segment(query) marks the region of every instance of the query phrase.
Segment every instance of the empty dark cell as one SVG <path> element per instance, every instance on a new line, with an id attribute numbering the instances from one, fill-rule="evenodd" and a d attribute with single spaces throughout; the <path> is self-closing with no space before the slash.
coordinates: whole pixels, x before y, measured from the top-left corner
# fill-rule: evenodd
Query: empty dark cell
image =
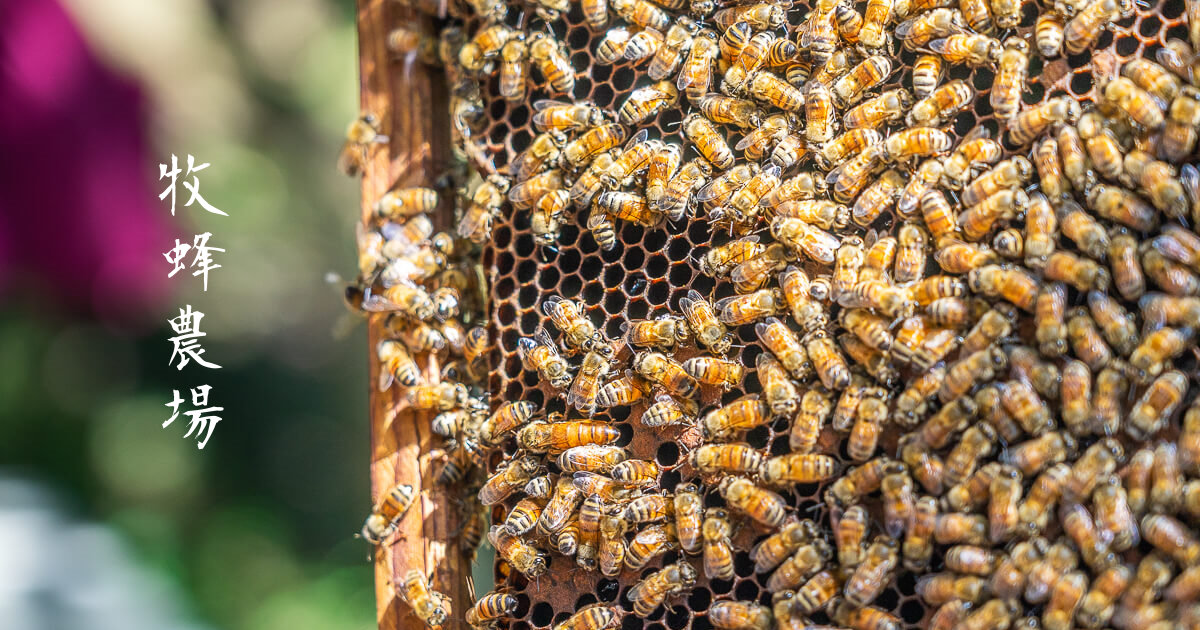
<path id="1" fill-rule="evenodd" d="M 1097 40 L 1096 46 L 1091 50 L 1097 50 L 1109 47 L 1112 43 L 1114 36 L 1112 31 L 1104 30 Z"/>
<path id="2" fill-rule="evenodd" d="M 765 448 L 768 444 L 770 436 L 770 430 L 766 427 L 758 427 L 746 433 L 746 442 L 756 448 Z"/>
<path id="3" fill-rule="evenodd" d="M 512 126 L 517 127 L 525 125 L 529 119 L 529 108 L 523 105 L 517 107 L 510 112 L 508 117 L 508 121 Z"/>
<path id="4" fill-rule="evenodd" d="M 713 625 L 706 616 L 695 616 L 692 620 L 692 630 L 713 630 Z M 706 610 L 699 608 L 693 608 L 693 610 Z"/>
<path id="5" fill-rule="evenodd" d="M 626 314 L 629 320 L 644 319 L 648 316 L 649 310 L 649 306 L 645 301 L 638 299 L 640 300 L 632 300 L 629 304 Z"/>
<path id="6" fill-rule="evenodd" d="M 638 269 L 629 272 L 625 275 L 622 288 L 625 293 L 631 296 L 641 295 L 648 284 L 645 275 Z"/>
<path id="7" fill-rule="evenodd" d="M 759 587 L 752 581 L 741 581 L 737 586 L 734 592 L 737 599 L 745 601 L 751 601 L 758 598 L 760 591 Z"/>
<path id="8" fill-rule="evenodd" d="M 557 263 L 558 268 L 565 274 L 572 274 L 580 269 L 581 255 L 572 249 L 569 248 L 562 251 Z"/>
<path id="9" fill-rule="evenodd" d="M 1029 28 L 1034 26 L 1039 13 L 1036 3 L 1024 3 L 1022 10 L 1022 18 L 1020 24 L 1021 27 Z"/>
<path id="10" fill-rule="evenodd" d="M 785 436 L 775 437 L 770 446 L 770 454 L 775 456 L 789 454 L 792 450 L 788 438 Z"/>
<path id="11" fill-rule="evenodd" d="M 730 403 L 736 400 L 741 397 L 741 393 L 734 390 L 729 391 L 725 392 L 721 395 L 720 402 L 721 405 L 725 405 Z"/>
<path id="12" fill-rule="evenodd" d="M 965 135 L 973 129 L 975 125 L 975 115 L 969 111 L 963 111 L 955 118 L 954 125 L 954 130 L 960 137 Z M 977 107 L 983 108 L 984 99 L 980 99 L 980 103 Z M 989 110 L 988 112 L 980 112 L 980 115 L 987 115 L 991 113 Z M 987 108 L 990 109 L 990 104 Z"/>
<path id="13" fill-rule="evenodd" d="M 685 264 L 678 264 L 672 266 L 668 276 L 670 283 L 675 286 L 685 286 L 692 278 L 694 274 L 691 268 Z"/>
<path id="14" fill-rule="evenodd" d="M 537 283 L 540 288 L 547 291 L 555 288 L 560 278 L 559 271 L 553 266 L 547 265 L 541 267 L 538 274 Z"/>
<path id="15" fill-rule="evenodd" d="M 875 605 L 885 609 L 890 610 L 899 604 L 899 594 L 894 588 L 887 588 L 881 593 L 874 603 Z"/>
<path id="16" fill-rule="evenodd" d="M 632 86 L 637 78 L 637 74 L 632 68 L 627 65 L 621 65 L 614 68 L 614 74 L 612 78 L 612 84 L 618 90 L 625 92 Z"/>
<path id="17" fill-rule="evenodd" d="M 645 267 L 646 275 L 651 278 L 660 278 L 666 274 L 668 266 L 668 261 L 666 257 L 660 253 L 655 253 L 649 259 Z M 659 252 L 659 247 L 647 247 L 648 251 Z"/>
<path id="18" fill-rule="evenodd" d="M 607 293 L 604 299 L 604 306 L 607 313 L 619 314 L 623 309 L 627 299 L 619 292 L 613 291 Z M 618 317 L 613 319 L 618 327 L 621 322 Z"/>
<path id="19" fill-rule="evenodd" d="M 496 257 L 496 269 L 499 274 L 504 275 L 508 274 L 512 271 L 515 261 L 513 255 L 509 252 L 500 252 Z"/>
<path id="20" fill-rule="evenodd" d="M 1031 105 L 1040 103 L 1044 95 L 1045 89 L 1040 83 L 1031 83 L 1027 85 L 1027 89 L 1023 93 L 1023 99 L 1025 103 Z"/>
<path id="21" fill-rule="evenodd" d="M 669 471 L 665 471 L 661 473 L 659 482 L 661 487 L 666 488 L 675 488 L 680 482 L 680 473 L 676 470 Z"/>
<path id="22" fill-rule="evenodd" d="M 512 363 L 511 372 L 509 366 L 505 368 L 507 373 L 513 373 L 519 371 L 521 374 L 522 381 L 527 388 L 536 388 L 540 383 L 540 376 L 536 371 L 522 370 L 519 361 L 514 359 Z"/>
<path id="23" fill-rule="evenodd" d="M 506 303 L 502 303 L 497 310 L 497 319 L 502 326 L 510 326 L 516 321 L 516 312 L 514 307 L 510 304 Z"/>
<path id="24" fill-rule="evenodd" d="M 623 334 L 622 328 L 623 320 L 618 317 L 612 317 L 607 320 L 604 326 L 604 334 L 610 338 L 615 339 L 620 338 Z M 617 294 L 610 293 L 605 300 L 605 308 L 607 312 L 615 312 L 620 313 L 619 309 L 614 311 L 608 306 L 614 296 L 621 297 Z"/>
<path id="25" fill-rule="evenodd" d="M 697 588 L 690 593 L 687 598 L 687 607 L 694 611 L 700 612 L 707 610 L 711 603 L 712 599 L 711 593 L 707 589 L 701 588 Z"/>
<path id="26" fill-rule="evenodd" d="M 971 69 L 965 65 L 960 65 L 956 64 L 949 67 L 947 74 L 949 79 L 958 79 L 965 80 L 970 79 Z"/>
<path id="27" fill-rule="evenodd" d="M 902 572 L 897 576 L 896 585 L 902 595 L 907 596 L 915 595 L 916 578 L 912 573 L 908 572 Z"/>
<path id="28" fill-rule="evenodd" d="M 531 234 L 527 233 L 523 233 L 516 237 L 514 247 L 516 255 L 521 258 L 528 258 L 533 252 L 535 248 L 535 242 Z M 532 263 L 534 261 L 528 260 L 524 262 Z M 532 276 L 528 276 L 527 279 L 532 279 Z"/>
<path id="29" fill-rule="evenodd" d="M 521 335 L 532 335 L 537 331 L 543 319 L 542 314 L 537 310 L 531 310 L 523 313 L 521 317 Z"/>
<path id="30" fill-rule="evenodd" d="M 692 256 L 693 247 L 685 238 L 672 238 L 667 248 L 667 256 L 673 261 L 685 261 L 690 260 Z"/>
<path id="31" fill-rule="evenodd" d="M 512 328 L 506 328 L 501 336 L 501 342 L 504 348 L 510 351 L 515 350 L 519 343 L 519 335 L 517 330 Z"/>
<path id="32" fill-rule="evenodd" d="M 600 601 L 611 602 L 616 600 L 620 591 L 620 584 L 615 580 L 605 578 L 600 580 L 597 584 L 596 590 L 596 594 Z"/>
<path id="33" fill-rule="evenodd" d="M 605 288 L 613 288 L 618 286 L 624 277 L 624 272 L 618 265 L 609 265 L 604 268 L 601 282 Z M 599 264 L 599 260 L 595 258 L 591 259 L 584 259 L 585 268 L 590 260 L 596 260 Z"/>
<path id="34" fill-rule="evenodd" d="M 1188 28 L 1187 24 L 1176 24 L 1164 32 L 1163 37 L 1163 41 L 1174 40 L 1179 40 L 1188 41 Z M 1150 46 L 1147 46 L 1143 54 L 1149 58 L 1154 59 L 1154 55 L 1150 53 Z M 1168 2 L 1167 6 L 1171 6 L 1175 2 Z M 1181 6 L 1184 3 L 1180 2 Z"/>
<path id="35" fill-rule="evenodd" d="M 586 52 L 582 52 L 576 54 L 571 57 L 571 63 L 576 68 L 585 68 L 588 66 L 589 56 Z M 577 89 L 580 87 L 578 78 L 575 85 Z M 585 94 L 588 90 L 587 89 L 580 91 Z"/>
<path id="36" fill-rule="evenodd" d="M 614 96 L 614 90 L 607 83 L 612 71 L 611 66 L 594 65 L 590 69 L 593 79 L 596 83 L 591 96 L 591 100 L 598 106 L 604 108 L 611 106 Z"/>
<path id="37" fill-rule="evenodd" d="M 646 627 L 646 630 L 666 630 L 666 627 L 661 623 L 652 624 Z"/>
<path id="38" fill-rule="evenodd" d="M 537 305 L 539 294 L 538 288 L 531 284 L 523 284 L 518 293 L 518 304 L 524 308 L 532 308 Z"/>
<path id="39" fill-rule="evenodd" d="M 757 375 L 754 371 L 744 371 L 743 380 L 740 388 L 746 391 L 761 391 L 761 387 Z M 754 366 L 754 362 L 748 362 L 743 359 L 740 363 L 744 366 Z"/>
<path id="40" fill-rule="evenodd" d="M 503 120 L 507 110 L 507 102 L 501 99 L 497 99 L 492 101 L 489 107 L 489 111 L 490 117 L 494 120 Z"/>
<path id="41" fill-rule="evenodd" d="M 530 391 L 526 394 L 525 399 L 536 404 L 540 407 L 544 406 L 544 401 L 545 395 L 543 391 L 535 389 L 536 390 Z"/>
<path id="42" fill-rule="evenodd" d="M 1183 12 L 1185 4 L 1183 1 L 1177 0 L 1173 1 L 1160 3 L 1158 8 L 1161 15 L 1165 18 L 1170 20 L 1179 17 Z M 1184 36 L 1176 36 L 1180 38 Z"/>
<path id="43" fill-rule="evenodd" d="M 654 251 L 661 251 L 667 243 L 668 235 L 666 231 L 659 229 L 649 231 L 646 235 L 643 245 L 647 250 Z"/>
<path id="44" fill-rule="evenodd" d="M 919 601 L 907 601 L 900 606 L 900 615 L 905 622 L 909 624 L 917 624 L 921 622 L 924 616 L 925 610 Z"/>
<path id="45" fill-rule="evenodd" d="M 707 223 L 700 221 L 693 221 L 689 227 L 687 233 L 687 238 L 692 244 L 697 245 L 708 244 L 710 240 L 710 227 Z"/>
<path id="46" fill-rule="evenodd" d="M 1124 29 L 1131 30 L 1135 22 L 1138 18 L 1138 13 L 1135 11 L 1129 15 L 1116 20 L 1113 24 Z M 1100 43 L 1096 49 L 1102 48 L 1107 46 L 1107 43 Z"/>
<path id="47" fill-rule="evenodd" d="M 620 260 L 625 254 L 626 248 L 622 242 L 618 241 L 612 249 L 606 250 L 601 250 L 600 254 L 602 259 L 607 263 L 614 263 Z"/>
<path id="48" fill-rule="evenodd" d="M 509 383 L 505 390 L 505 395 L 508 400 L 519 400 L 521 396 L 523 388 L 520 383 L 515 381 Z"/>
<path id="49" fill-rule="evenodd" d="M 503 249 L 508 247 L 512 237 L 512 232 L 510 228 L 506 226 L 497 226 L 493 229 L 492 236 L 492 246 L 498 249 Z"/>
<path id="50" fill-rule="evenodd" d="M 590 33 L 586 27 L 581 26 L 573 28 L 568 32 L 566 40 L 570 47 L 577 50 L 584 49 L 588 47 L 590 37 Z"/>
<path id="51" fill-rule="evenodd" d="M 1073 76 L 1070 82 L 1070 89 L 1073 94 L 1077 96 L 1082 96 L 1089 93 L 1093 83 L 1091 73 L 1078 73 Z"/>
<path id="52" fill-rule="evenodd" d="M 565 400 L 560 396 L 553 397 L 545 403 L 545 410 L 547 414 L 562 413 L 566 412 Z"/>
<path id="53" fill-rule="evenodd" d="M 754 573 L 755 563 L 751 560 L 749 552 L 745 551 L 740 551 L 735 554 L 734 561 L 735 570 L 736 574 L 742 577 L 749 577 Z"/>
<path id="54" fill-rule="evenodd" d="M 560 284 L 560 294 L 566 297 L 574 297 L 578 295 L 582 287 L 582 280 L 576 275 L 573 274 L 565 277 Z"/>
<path id="55" fill-rule="evenodd" d="M 1091 61 L 1091 56 L 1090 52 L 1086 52 L 1076 55 L 1068 55 L 1067 57 L 1068 65 L 1073 69 L 1078 69 L 1088 65 Z"/>
<path id="56" fill-rule="evenodd" d="M 626 423 L 618 426 L 621 436 L 617 443 L 622 446 L 626 446 L 630 444 L 633 437 L 634 431 L 631 425 Z M 629 409 L 626 407 L 622 408 L 617 408 L 610 410 L 610 415 L 616 418 L 620 412 L 626 416 L 620 420 L 623 420 L 628 417 Z"/>
<path id="57" fill-rule="evenodd" d="M 511 133 L 511 146 L 514 154 L 522 151 L 528 147 L 532 139 L 532 133 L 526 129 L 521 129 Z"/>
<path id="58" fill-rule="evenodd" d="M 531 624 L 521 621 L 511 623 L 512 630 L 531 630 Z"/>
<path id="59" fill-rule="evenodd" d="M 715 279 L 701 274 L 694 275 L 691 283 L 691 287 L 703 295 L 710 295 L 717 283 Z"/>
<path id="60" fill-rule="evenodd" d="M 672 630 L 682 630 L 687 627 L 687 624 L 691 617 L 690 611 L 686 608 L 681 606 L 677 606 L 667 611 L 664 619 L 668 627 Z"/>
<path id="61" fill-rule="evenodd" d="M 517 606 L 513 613 L 516 618 L 524 617 L 528 613 L 530 606 L 530 598 L 525 593 L 516 593 L 517 601 Z"/>
<path id="62" fill-rule="evenodd" d="M 727 594 L 731 592 L 733 587 L 733 583 L 732 580 L 712 580 L 710 583 L 710 588 L 713 594 L 718 596 Z"/>
<path id="63" fill-rule="evenodd" d="M 639 247 L 633 247 L 626 250 L 624 258 L 621 266 L 625 269 L 631 272 L 637 271 L 641 273 L 645 258 L 645 254 L 643 249 Z"/>
<path id="64" fill-rule="evenodd" d="M 662 305 L 667 302 L 669 295 L 669 285 L 666 281 L 651 282 L 645 298 L 652 304 Z"/>
<path id="65" fill-rule="evenodd" d="M 622 630 L 641 630 L 644 626 L 644 621 L 636 615 L 627 615 L 622 619 L 621 626 Z"/>
<path id="66" fill-rule="evenodd" d="M 724 499 L 719 493 L 714 491 L 715 492 L 710 492 L 704 495 L 704 504 L 706 508 L 726 508 L 726 503 Z"/>
<path id="67" fill-rule="evenodd" d="M 1117 54 L 1125 56 L 1134 54 L 1137 50 L 1140 43 L 1136 37 L 1129 36 L 1131 37 L 1123 37 L 1117 40 L 1116 45 Z"/>
<path id="68" fill-rule="evenodd" d="M 682 121 L 684 109 L 676 107 L 677 108 L 669 108 L 659 116 L 658 123 L 661 128 L 668 131 L 675 130 Z"/>
<path id="69" fill-rule="evenodd" d="M 680 450 L 676 443 L 672 441 L 664 441 L 657 449 L 655 458 L 657 463 L 662 466 L 674 466 L 679 460 Z"/>
<path id="70" fill-rule="evenodd" d="M 598 304 L 601 300 L 603 296 L 603 288 L 596 282 L 587 282 L 584 286 L 582 295 L 583 297 L 583 301 L 587 304 Z"/>
<path id="71" fill-rule="evenodd" d="M 605 266 L 599 257 L 591 256 L 582 259 L 580 269 L 580 274 L 584 279 L 591 280 L 595 280 L 599 278 Z"/>
<path id="72" fill-rule="evenodd" d="M 995 79 L 993 72 L 986 67 L 982 67 L 975 70 L 972 77 L 971 83 L 978 91 L 986 90 L 990 88 Z"/>
<path id="73" fill-rule="evenodd" d="M 640 244 L 643 238 L 644 228 L 638 225 L 630 223 L 623 223 L 619 222 L 618 225 L 620 239 L 623 243 L 632 244 Z"/>

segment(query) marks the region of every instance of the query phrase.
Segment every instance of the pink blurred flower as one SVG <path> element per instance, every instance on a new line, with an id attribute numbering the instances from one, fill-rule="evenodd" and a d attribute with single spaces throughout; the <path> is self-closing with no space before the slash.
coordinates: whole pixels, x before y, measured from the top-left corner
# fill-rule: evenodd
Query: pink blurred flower
<path id="1" fill-rule="evenodd" d="M 19 293 L 38 295 L 58 306 L 109 321 L 127 323 L 155 317 L 167 296 L 168 286 L 161 253 L 169 248 L 169 210 L 159 206 L 153 180 L 157 166 L 150 154 L 145 126 L 145 102 L 137 85 L 102 66 L 62 7 L 53 0 L 0 0 L 0 297 L 10 299 Z"/>

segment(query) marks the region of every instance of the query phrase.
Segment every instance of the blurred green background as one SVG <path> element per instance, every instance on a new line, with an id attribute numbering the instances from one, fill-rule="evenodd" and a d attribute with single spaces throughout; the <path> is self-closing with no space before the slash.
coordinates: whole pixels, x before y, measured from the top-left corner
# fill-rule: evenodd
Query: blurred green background
<path id="1" fill-rule="evenodd" d="M 174 295 L 141 331 L 119 331 L 24 300 L 0 312 L 0 419 L 0 450 L 3 477 L 32 480 L 57 497 L 60 512 L 77 521 L 103 523 L 124 544 L 132 563 L 177 598 L 181 618 L 204 627 L 235 630 L 366 629 L 374 626 L 373 578 L 365 542 L 352 538 L 368 510 L 365 327 L 348 328 L 339 295 L 323 278 L 331 270 L 348 276 L 354 265 L 353 221 L 357 214 L 358 183 L 334 169 L 345 126 L 357 113 L 356 45 L 352 0 L 63 0 L 94 51 L 110 67 L 143 86 L 156 156 L 192 154 L 212 166 L 201 174 L 203 196 L 230 217 L 179 208 L 180 233 L 213 232 L 211 245 L 226 248 L 204 294 L 197 279 L 181 273 L 170 282 Z M 162 430 L 172 392 L 203 383 L 213 385 L 211 404 L 225 406 L 223 418 L 203 452 L 183 436 L 185 421 Z M 168 320 L 186 303 L 204 312 L 206 358 L 224 366 L 222 370 L 171 369 Z"/>

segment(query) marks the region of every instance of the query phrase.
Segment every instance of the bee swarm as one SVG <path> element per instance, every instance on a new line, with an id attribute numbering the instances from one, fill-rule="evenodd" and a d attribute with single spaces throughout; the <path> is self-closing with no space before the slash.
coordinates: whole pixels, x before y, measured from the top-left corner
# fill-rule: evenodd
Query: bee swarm
<path id="1" fill-rule="evenodd" d="M 1193 382 L 1200 312 L 1200 174 L 1195 165 L 1200 127 L 1200 1 L 1139 6 L 1128 0 L 820 0 L 798 4 L 661 0 L 458 1 L 440 34 L 399 27 L 388 38 L 401 63 L 440 64 L 450 90 L 451 186 L 390 191 L 360 237 L 360 280 L 350 292 L 352 306 L 381 316 L 393 338 L 378 345 L 382 388 L 400 388 L 410 407 L 429 411 L 444 447 L 424 464 L 447 491 L 473 497 L 462 506 L 464 553 L 483 540 L 497 549 L 496 590 L 472 602 L 451 602 L 416 574 L 394 586 L 430 628 L 462 619 L 478 628 L 799 630 L 803 628 L 1200 628 L 1200 405 Z M 384 545 L 415 499 L 402 484 L 380 499 L 362 534 Z M 366 155 L 382 130 L 362 121 L 348 140 L 350 155 Z M 452 197 L 456 231 L 435 234 L 425 214 Z M 417 368 L 431 354 L 445 367 L 434 379 Z"/>

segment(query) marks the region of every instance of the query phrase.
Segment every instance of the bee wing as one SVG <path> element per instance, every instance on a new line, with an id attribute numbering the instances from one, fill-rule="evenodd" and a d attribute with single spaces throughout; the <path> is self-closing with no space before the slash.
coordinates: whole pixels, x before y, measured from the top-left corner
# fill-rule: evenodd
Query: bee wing
<path id="1" fill-rule="evenodd" d="M 606 213 L 594 209 L 589 215 L 587 222 L 587 226 L 589 230 L 593 230 L 600 226 L 604 223 L 610 221 L 610 220 Z"/>
<path id="2" fill-rule="evenodd" d="M 380 370 L 377 384 L 378 388 L 378 391 L 383 392 L 390 388 L 395 379 L 391 370 L 384 368 Z"/>
<path id="3" fill-rule="evenodd" d="M 541 99 L 534 102 L 533 105 L 534 110 L 538 112 L 553 107 L 568 107 L 572 104 L 552 99 Z"/>
<path id="4" fill-rule="evenodd" d="M 767 166 L 762 168 L 761 173 L 770 176 L 774 177 L 778 179 L 781 173 L 781 168 L 776 164 L 772 163 Z"/>
<path id="5" fill-rule="evenodd" d="M 916 16 L 900 23 L 894 28 L 894 33 L 897 38 L 903 41 L 910 39 L 914 34 L 912 31 L 922 17 L 920 16 Z"/>
<path id="6" fill-rule="evenodd" d="M 938 39 L 934 39 L 927 44 L 929 50 L 937 54 L 941 55 L 947 52 L 949 46 L 948 43 L 948 38 L 942 38 Z"/>
<path id="7" fill-rule="evenodd" d="M 760 127 L 747 134 L 735 144 L 735 150 L 742 151 L 753 144 L 757 142 L 765 135 L 769 132 L 767 127 Z"/>
<path id="8" fill-rule="evenodd" d="M 743 296 L 738 295 L 731 296 L 717 300 L 713 305 L 715 312 L 719 314 L 726 309 L 727 306 Z"/>
<path id="9" fill-rule="evenodd" d="M 634 146 L 643 143 L 648 137 L 648 130 L 644 128 L 640 130 L 625 144 L 624 149 L 628 150 Z"/>
<path id="10" fill-rule="evenodd" d="M 553 319 L 559 315 L 561 307 L 561 303 L 566 301 L 559 296 L 549 296 L 543 303 L 542 307 L 543 313 L 552 318 Z"/>
<path id="11" fill-rule="evenodd" d="M 401 306 L 389 300 L 383 296 L 378 294 L 370 294 L 363 297 L 363 310 L 370 312 L 385 312 L 401 310 Z"/>
<path id="12" fill-rule="evenodd" d="M 704 203 L 715 199 L 718 195 L 718 190 L 717 186 L 720 182 L 720 178 L 712 180 L 708 183 L 697 192 L 695 196 L 695 201 L 699 203 Z"/>

